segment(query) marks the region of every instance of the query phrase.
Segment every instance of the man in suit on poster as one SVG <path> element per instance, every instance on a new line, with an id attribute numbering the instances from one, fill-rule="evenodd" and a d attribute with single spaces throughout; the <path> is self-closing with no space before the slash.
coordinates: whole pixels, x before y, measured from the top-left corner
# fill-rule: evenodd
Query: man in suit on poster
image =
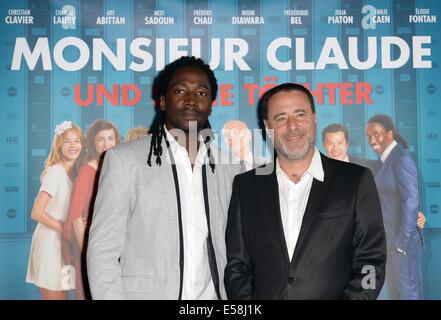
<path id="1" fill-rule="evenodd" d="M 275 146 L 276 154 L 274 169 L 269 175 L 259 175 L 256 169 L 236 176 L 234 180 L 227 227 L 227 265 L 225 273 L 225 285 L 229 299 L 376 299 L 383 285 L 386 259 L 386 245 L 380 203 L 372 174 L 368 169 L 352 164 L 330 159 L 322 155 L 315 146 L 317 120 L 312 94 L 299 84 L 288 83 L 277 86 L 265 93 L 260 102 L 259 110 L 265 126 Z"/>
<path id="2" fill-rule="evenodd" d="M 419 205 L 418 171 L 414 161 L 408 150 L 408 144 L 395 129 L 392 119 L 388 116 L 379 114 L 369 119 L 366 128 L 367 139 L 372 149 L 379 157 L 380 166 L 375 176 L 376 183 L 380 197 L 387 240 L 387 248 L 388 262 L 386 272 L 387 287 L 390 299 L 399 300 L 419 300 L 423 298 L 421 267 L 421 254 L 423 239 L 420 230 L 415 226 Z"/>
<path id="3" fill-rule="evenodd" d="M 262 165 L 266 163 L 266 159 L 263 158 L 256 155 L 256 150 L 253 150 L 251 145 L 252 143 L 252 136 L 251 131 L 243 121 L 238 120 L 230 120 L 225 123 L 223 129 L 223 133 L 225 142 L 235 160 L 239 161 L 241 169 L 241 172 L 245 172 Z"/>
<path id="4" fill-rule="evenodd" d="M 375 176 L 378 169 L 378 162 L 373 160 L 363 159 L 353 156 L 348 153 L 349 147 L 349 137 L 347 129 L 342 125 L 335 123 L 329 125 L 322 130 L 322 143 L 328 157 L 337 160 L 354 163 L 365 167 L 369 168 Z M 421 212 L 418 212 L 417 224 L 420 229 L 424 228 L 426 221 L 425 215 Z"/>

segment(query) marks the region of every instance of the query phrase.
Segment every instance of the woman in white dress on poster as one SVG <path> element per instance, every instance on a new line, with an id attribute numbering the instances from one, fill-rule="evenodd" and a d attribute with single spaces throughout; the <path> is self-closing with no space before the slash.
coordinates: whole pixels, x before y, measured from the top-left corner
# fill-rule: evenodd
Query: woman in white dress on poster
<path id="1" fill-rule="evenodd" d="M 70 121 L 65 121 L 56 126 L 55 134 L 50 153 L 45 162 L 45 167 L 41 177 L 41 185 L 31 213 L 32 219 L 38 222 L 33 235 L 27 273 L 26 282 L 32 283 L 39 287 L 42 299 L 67 299 L 67 290 L 75 289 L 75 279 L 70 279 L 76 273 L 65 263 L 62 251 L 62 240 L 63 224 L 67 218 L 73 178 L 78 164 L 78 160 L 84 145 L 84 139 L 82 131 L 78 126 Z"/>

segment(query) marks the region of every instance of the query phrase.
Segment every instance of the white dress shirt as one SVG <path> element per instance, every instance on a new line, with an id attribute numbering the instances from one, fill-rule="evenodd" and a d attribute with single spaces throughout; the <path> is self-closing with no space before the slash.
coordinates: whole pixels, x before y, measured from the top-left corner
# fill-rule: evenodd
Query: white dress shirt
<path id="1" fill-rule="evenodd" d="M 241 160 L 233 155 L 234 160 L 238 162 L 241 166 L 240 171 L 241 169 L 241 173 L 244 172 L 252 170 L 254 168 L 253 155 L 250 151 L 245 157 L 244 160 Z"/>
<path id="2" fill-rule="evenodd" d="M 305 172 L 297 183 L 293 182 L 281 168 L 277 159 L 276 162 L 276 171 L 279 190 L 279 194 L 280 208 L 285 238 L 290 260 L 291 260 L 294 252 L 302 224 L 303 219 L 312 184 L 314 178 L 322 182 L 324 181 L 324 173 L 320 154 L 316 146 L 313 157 L 309 167 Z"/>
<path id="3" fill-rule="evenodd" d="M 176 165 L 179 183 L 181 207 L 184 245 L 184 267 L 182 300 L 211 299 L 217 299 L 209 265 L 207 243 L 208 231 L 203 194 L 202 175 L 202 168 L 207 150 L 201 136 L 199 136 L 199 149 L 195 161 L 194 167 L 192 171 L 191 162 L 187 150 L 179 144 L 164 125 L 164 127 Z M 171 192 L 174 192 L 174 188 L 170 187 Z"/>
<path id="4" fill-rule="evenodd" d="M 397 144 L 397 143 L 394 139 L 393 141 L 384 151 L 380 156 L 382 163 L 384 163 L 389 155 Z"/>
<path id="5" fill-rule="evenodd" d="M 244 164 L 246 169 L 246 171 L 252 170 L 254 165 L 253 156 L 253 155 L 250 151 L 246 156 L 244 160 Z"/>

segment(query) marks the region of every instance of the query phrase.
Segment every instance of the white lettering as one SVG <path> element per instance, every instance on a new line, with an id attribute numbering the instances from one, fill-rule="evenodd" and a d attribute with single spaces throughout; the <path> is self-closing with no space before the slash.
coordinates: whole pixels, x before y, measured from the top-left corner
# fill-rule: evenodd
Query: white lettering
<path id="1" fill-rule="evenodd" d="M 348 55 L 350 64 L 355 68 L 359 70 L 366 70 L 372 68 L 375 64 L 377 60 L 377 42 L 375 37 L 368 37 L 368 52 L 366 60 L 363 62 L 359 60 L 358 55 L 358 41 L 357 37 L 349 37 L 348 42 L 349 53 Z"/>
<path id="2" fill-rule="evenodd" d="M 296 51 L 295 49 L 296 55 L 296 69 L 299 70 L 310 70 L 314 69 L 314 62 L 306 62 L 305 53 L 305 39 L 303 38 L 296 38 Z"/>
<path id="3" fill-rule="evenodd" d="M 104 55 L 115 69 L 119 71 L 122 71 L 126 69 L 126 50 L 125 46 L 126 40 L 122 38 L 117 38 L 117 51 L 116 56 L 104 41 L 103 39 L 99 38 L 93 38 L 93 46 L 98 50 L 93 50 L 93 70 L 102 70 L 102 55 Z"/>
<path id="4" fill-rule="evenodd" d="M 225 38 L 225 70 L 229 71 L 233 70 L 234 62 L 235 62 L 241 71 L 247 71 L 251 70 L 243 58 L 245 57 L 248 52 L 248 43 L 244 39 L 236 38 Z M 239 51 L 234 51 L 235 46 L 239 48 Z"/>
<path id="5" fill-rule="evenodd" d="M 390 68 L 398 68 L 404 65 L 408 60 L 410 55 L 410 51 L 409 47 L 405 41 L 401 38 L 393 36 L 386 36 L 381 38 L 382 56 L 382 67 L 387 69 Z M 392 61 L 391 44 L 397 46 L 400 50 L 400 54 L 398 58 Z"/>
<path id="6" fill-rule="evenodd" d="M 316 69 L 319 70 L 325 69 L 327 64 L 337 64 L 340 69 L 348 69 L 348 67 L 344 57 L 343 53 L 336 37 L 330 37 L 325 39 L 326 40 L 317 63 Z M 331 56 L 331 54 L 332 53 L 335 55 Z"/>
<path id="7" fill-rule="evenodd" d="M 54 47 L 54 61 L 62 70 L 69 71 L 77 71 L 82 69 L 86 65 L 88 61 L 90 56 L 90 52 L 88 47 L 86 43 L 82 39 L 74 37 L 66 37 L 58 41 Z M 78 59 L 73 62 L 69 62 L 64 59 L 63 53 L 64 49 L 69 46 L 73 46 L 79 49 L 80 53 Z"/>
<path id="8" fill-rule="evenodd" d="M 431 68 L 433 63 L 429 60 L 422 60 L 423 55 L 424 56 L 430 56 L 431 54 L 431 49 L 429 48 L 423 48 L 422 45 L 425 44 L 430 44 L 431 42 L 431 36 L 413 36 L 412 38 L 413 50 L 413 64 L 414 68 Z"/>
<path id="9" fill-rule="evenodd" d="M 29 70 L 34 70 L 37 62 L 41 56 L 42 58 L 43 70 L 52 70 L 48 40 L 48 38 L 38 38 L 32 53 L 28 45 L 27 39 L 23 37 L 16 38 L 16 39 L 11 67 L 11 70 L 20 70 L 22 57 L 24 58 L 28 66 Z"/>
<path id="10" fill-rule="evenodd" d="M 147 38 L 140 37 L 133 40 L 130 46 L 130 52 L 133 56 L 142 60 L 142 63 L 137 63 L 133 61 L 130 63 L 129 68 L 134 71 L 141 72 L 145 71 L 151 68 L 153 62 L 153 58 L 151 54 L 147 51 L 142 50 L 141 47 L 145 47 L 148 48 L 151 42 L 151 40 Z"/>
<path id="11" fill-rule="evenodd" d="M 292 66 L 291 60 L 290 60 L 283 62 L 277 59 L 277 51 L 281 46 L 285 46 L 289 48 L 291 48 L 291 39 L 286 37 L 279 37 L 272 41 L 269 45 L 267 49 L 267 60 L 270 65 L 276 69 L 282 71 L 286 71 L 291 70 Z"/>

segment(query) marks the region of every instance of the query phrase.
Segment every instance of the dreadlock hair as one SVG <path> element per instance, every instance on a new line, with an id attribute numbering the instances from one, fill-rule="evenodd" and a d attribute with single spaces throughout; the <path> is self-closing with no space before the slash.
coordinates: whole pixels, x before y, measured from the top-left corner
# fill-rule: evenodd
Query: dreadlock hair
<path id="1" fill-rule="evenodd" d="M 170 82 L 176 72 L 180 69 L 186 67 L 197 68 L 203 71 L 209 80 L 211 91 L 210 90 L 211 102 L 212 102 L 216 99 L 218 88 L 217 81 L 213 72 L 210 68 L 202 59 L 191 56 L 183 56 L 179 59 L 174 61 L 166 66 L 158 75 L 155 79 L 152 90 L 152 97 L 155 102 L 157 112 L 150 128 L 151 139 L 150 148 L 147 160 L 147 164 L 151 167 L 151 162 L 152 154 L 156 156 L 156 164 L 160 166 L 162 165 L 161 157 L 163 152 L 162 147 L 162 140 L 165 135 L 164 126 L 165 124 L 166 112 L 159 109 L 159 103 L 160 97 L 166 95 Z M 204 138 L 204 143 L 207 149 L 207 154 L 209 158 L 209 164 L 212 171 L 214 174 L 215 162 L 210 149 L 210 144 L 214 137 L 209 121 L 208 120 L 202 129 L 209 132 Z"/>
<path id="2" fill-rule="evenodd" d="M 408 149 L 408 144 L 406 140 L 396 131 L 393 121 L 390 117 L 384 114 L 379 114 L 372 117 L 368 120 L 368 123 L 377 123 L 380 125 L 388 132 L 392 130 L 393 132 L 393 138 L 400 144 L 401 144 L 404 149 Z"/>

